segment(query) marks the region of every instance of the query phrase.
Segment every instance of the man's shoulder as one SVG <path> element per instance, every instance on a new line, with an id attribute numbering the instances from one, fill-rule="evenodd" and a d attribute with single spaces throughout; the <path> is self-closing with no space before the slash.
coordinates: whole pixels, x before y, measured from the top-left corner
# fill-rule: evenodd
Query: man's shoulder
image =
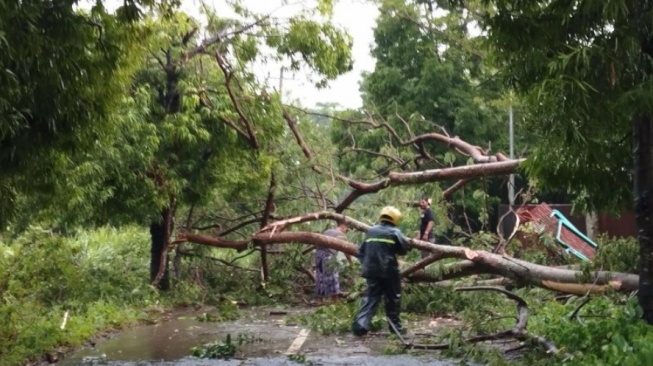
<path id="1" fill-rule="evenodd" d="M 324 234 L 324 235 L 332 237 L 345 237 L 345 234 L 339 230 L 337 229 L 328 229 L 322 233 Z"/>
<path id="2" fill-rule="evenodd" d="M 377 224 L 373 226 L 368 230 L 368 234 L 371 233 L 376 233 L 383 232 L 387 233 L 388 232 L 393 233 L 397 233 L 401 234 L 401 230 L 398 227 L 389 225 Z"/>

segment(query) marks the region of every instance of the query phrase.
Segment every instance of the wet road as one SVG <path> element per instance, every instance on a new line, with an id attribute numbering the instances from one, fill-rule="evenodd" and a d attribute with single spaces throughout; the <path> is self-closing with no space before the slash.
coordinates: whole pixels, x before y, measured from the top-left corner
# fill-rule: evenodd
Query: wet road
<path id="1" fill-rule="evenodd" d="M 453 361 L 433 359 L 433 355 L 425 354 L 420 356 L 404 355 L 384 356 L 384 350 L 393 343 L 385 336 L 377 336 L 359 338 L 349 335 L 325 336 L 286 322 L 289 316 L 315 309 L 298 309 L 284 310 L 284 315 L 270 315 L 270 309 L 242 310 L 239 320 L 227 322 L 200 322 L 196 320 L 197 312 L 171 314 L 168 320 L 157 324 L 140 326 L 123 331 L 97 343 L 92 347 L 87 347 L 67 356 L 58 363 L 63 366 L 118 365 L 136 366 L 163 365 L 169 366 L 212 365 L 266 365 L 299 365 L 290 359 L 291 355 L 298 355 L 305 365 L 425 365 L 444 366 L 460 364 Z M 190 349 L 206 343 L 224 339 L 228 333 L 235 342 L 237 337 L 248 340 L 239 346 L 235 360 L 204 360 L 190 357 Z M 411 328 L 435 326 L 428 318 L 412 324 Z"/>
<path id="2" fill-rule="evenodd" d="M 90 360 L 82 361 L 78 361 L 78 363 L 66 363 L 69 365 L 135 366 L 152 366 L 156 365 L 165 366 L 273 366 L 300 365 L 300 363 L 293 362 L 287 358 L 277 357 L 273 358 L 255 358 L 243 360 L 203 360 L 191 358 L 172 361 L 133 361 L 129 362 L 121 361 Z M 303 365 L 343 366 L 348 365 L 393 366 L 397 365 L 406 366 L 419 366 L 423 365 L 434 366 L 448 366 L 461 365 L 459 363 L 406 356 L 362 356 L 350 357 L 328 356 L 317 356 L 313 357 L 307 357 Z"/>

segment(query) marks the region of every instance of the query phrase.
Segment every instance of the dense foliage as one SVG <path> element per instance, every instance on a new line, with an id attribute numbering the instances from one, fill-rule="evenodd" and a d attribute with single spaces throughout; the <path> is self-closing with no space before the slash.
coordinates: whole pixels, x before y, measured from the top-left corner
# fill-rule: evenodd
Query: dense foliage
<path id="1" fill-rule="evenodd" d="M 146 314 L 138 310 L 156 306 L 160 296 L 145 282 L 147 271 L 147 239 L 142 230 L 132 228 L 114 229 L 104 229 L 92 232 L 80 232 L 75 236 L 66 238 L 50 231 L 34 227 L 17 240 L 0 242 L 0 292 L 2 296 L 0 307 L 0 357 L 5 365 L 15 365 L 64 345 L 75 346 L 83 343 L 98 332 L 114 328 L 144 318 Z M 70 315 L 64 329 L 60 328 L 66 313 Z"/>
<path id="2" fill-rule="evenodd" d="M 373 182 L 393 171 L 414 171 L 470 164 L 470 158 L 440 144 L 405 142 L 419 134 L 446 131 L 493 152 L 507 150 L 507 107 L 515 105 L 518 151 L 527 150 L 530 183 L 547 188 L 563 188 L 587 209 L 621 208 L 631 188 L 628 120 L 633 113 L 650 114 L 650 59 L 642 28 L 651 5 L 630 1 L 508 1 L 375 0 L 380 10 L 372 53 L 378 63 L 362 80 L 363 109 L 343 111 L 329 104 L 308 113 L 284 104 L 279 93 L 257 77 L 254 67 L 275 60 L 287 70 L 308 72 L 319 87 L 352 69 L 351 38 L 331 21 L 332 1 L 319 0 L 288 19 L 253 12 L 233 1 L 233 19 L 206 7 L 200 20 L 176 10 L 177 1 L 127 0 L 112 14 L 99 1 L 85 10 L 75 1 L 42 1 L 0 3 L 0 233 L 0 359 L 10 365 L 22 364 L 56 348 L 80 345 L 99 332 L 141 321 L 157 321 L 153 315 L 173 306 L 212 306 L 213 312 L 201 315 L 199 321 L 227 321 L 239 316 L 234 302 L 246 306 L 284 303 L 299 306 L 311 300 L 313 253 L 300 243 L 260 248 L 247 240 L 237 253 L 173 240 L 191 232 L 235 242 L 247 238 L 271 221 L 333 208 L 356 186 L 349 179 Z M 642 311 L 631 297 L 611 293 L 560 298 L 540 289 L 520 288 L 514 290 L 530 304 L 529 332 L 551 339 L 563 352 L 550 356 L 531 344 L 516 364 L 637 365 L 652 359 L 653 330 L 640 321 Z M 421 214 L 413 203 L 423 195 L 433 197 L 438 241 L 479 250 L 492 249 L 498 240 L 490 220 L 497 203 L 505 199 L 505 179 L 480 178 L 444 201 L 444 184 L 384 187 L 381 191 L 358 198 L 347 210 L 363 222 L 374 223 L 379 208 L 390 202 L 402 208 L 405 217 L 399 228 L 413 237 Z M 434 334 L 425 342 L 450 344 L 447 355 L 501 364 L 507 362 L 502 349 L 465 343 L 467 337 L 508 329 L 514 325 L 515 304 L 496 293 L 454 293 L 453 286 L 471 283 L 463 278 L 442 286 L 406 284 L 402 303 L 407 321 L 422 316 L 454 316 L 461 326 Z M 583 274 L 601 270 L 636 273 L 639 254 L 634 240 L 602 238 L 596 260 L 580 265 Z M 325 306 L 294 320 L 324 334 L 347 332 L 358 301 Z M 549 266 L 579 263 L 541 250 L 520 250 L 515 240 L 506 247 L 526 260 Z M 229 358 L 246 339 L 227 339 L 193 351 L 200 357 Z M 342 268 L 342 284 L 356 301 L 365 288 L 356 263 Z M 170 275 L 165 286 L 153 287 L 163 250 L 169 247 Z M 293 226 L 293 231 L 322 232 L 329 224 L 314 222 Z M 453 258 L 428 266 L 425 274 L 443 274 Z M 381 313 L 373 321 L 374 331 L 385 327 Z M 419 261 L 419 253 L 413 250 L 405 259 L 408 264 Z M 589 303 L 574 318 L 569 316 L 591 295 Z M 359 243 L 363 234 L 350 231 L 348 240 Z M 550 238 L 541 236 L 539 244 L 555 246 Z M 377 124 L 384 122 L 398 133 L 394 135 Z"/>
<path id="3" fill-rule="evenodd" d="M 57 179 L 65 179 L 63 172 L 67 158 L 71 153 L 93 149 L 94 143 L 110 134 L 111 117 L 124 95 L 126 82 L 134 65 L 132 57 L 137 50 L 134 41 L 141 36 L 140 27 L 132 23 L 138 19 L 139 2 L 128 1 L 118 11 L 118 15 L 108 14 L 100 2 L 89 11 L 81 12 L 74 10 L 76 1 L 59 2 L 47 1 L 24 2 L 4 1 L 0 6 L 0 82 L 3 86 L 0 96 L 0 163 L 3 167 L 0 177 L 0 197 L 3 203 L 0 209 L 0 227 L 4 227 L 17 212 L 17 208 L 23 195 L 51 191 Z M 153 1 L 142 1 L 151 5 Z"/>

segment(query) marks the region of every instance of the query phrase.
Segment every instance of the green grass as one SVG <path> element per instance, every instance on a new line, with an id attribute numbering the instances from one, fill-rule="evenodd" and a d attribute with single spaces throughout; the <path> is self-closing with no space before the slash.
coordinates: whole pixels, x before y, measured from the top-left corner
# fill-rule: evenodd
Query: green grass
<path id="1" fill-rule="evenodd" d="M 80 345 L 99 331 L 121 327 L 146 317 L 143 309 L 159 301 L 159 296 L 147 282 L 149 274 L 148 267 L 149 239 L 146 231 L 135 227 L 121 230 L 106 228 L 90 232 L 82 232 L 70 237 L 63 237 L 38 228 L 33 228 L 12 242 L 0 242 L 0 358 L 3 366 L 23 364 L 57 348 Z M 69 315 L 65 327 L 61 328 L 66 311 Z"/>

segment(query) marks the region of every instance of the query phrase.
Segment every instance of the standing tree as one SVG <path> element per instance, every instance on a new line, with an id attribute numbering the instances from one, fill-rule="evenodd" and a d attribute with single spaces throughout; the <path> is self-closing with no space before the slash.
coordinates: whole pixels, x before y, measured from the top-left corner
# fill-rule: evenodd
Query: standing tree
<path id="1" fill-rule="evenodd" d="M 278 160 L 274 154 L 283 143 L 285 122 L 281 103 L 276 93 L 268 93 L 251 71 L 254 63 L 272 59 L 289 64 L 289 68 L 297 70 L 306 67 L 319 78 L 318 83 L 322 84 L 351 68 L 349 36 L 329 22 L 330 2 L 322 1 L 316 9 L 307 9 L 289 18 L 276 18 L 271 14 L 256 14 L 237 5 L 233 9 L 238 17 L 232 19 L 219 18 L 210 9 L 206 15 L 208 22 L 206 28 L 185 14 L 174 12 L 148 19 L 143 25 L 149 32 L 142 40 L 145 55 L 124 103 L 114 116 L 116 126 L 111 136 L 87 153 L 68 160 L 63 169 L 70 178 L 55 189 L 54 200 L 68 209 L 67 221 L 89 220 L 95 222 L 135 222 L 149 225 L 152 239 L 151 262 L 151 278 L 164 290 L 169 286 L 164 250 L 169 245 L 177 208 L 198 209 L 203 205 L 248 200 L 248 193 L 274 186 L 273 169 Z"/>
<path id="2" fill-rule="evenodd" d="M 424 133 L 443 132 L 479 145 L 488 151 L 506 151 L 508 147 L 507 90 L 496 76 L 497 72 L 489 62 L 490 56 L 485 47 L 486 38 L 473 31 L 479 15 L 460 9 L 439 7 L 424 1 L 407 1 L 377 0 L 380 13 L 374 31 L 375 42 L 371 52 L 376 60 L 375 69 L 364 76 L 361 89 L 366 110 L 376 119 L 385 121 L 407 140 Z M 424 140 L 414 143 L 412 149 L 399 149 L 387 143 L 390 137 L 385 129 L 369 130 L 368 125 L 335 124 L 334 137 L 344 151 L 339 160 L 343 170 L 361 176 L 363 167 L 369 167 L 368 177 L 391 169 L 418 170 L 464 164 L 468 158 L 457 154 L 444 145 Z M 436 210 L 439 230 L 444 230 L 444 223 L 456 216 L 456 223 L 471 231 L 479 230 L 487 221 L 500 196 L 506 197 L 505 178 L 472 182 L 458 195 L 447 210 Z M 441 192 L 436 185 L 420 188 L 438 198 Z M 340 115 L 346 119 L 365 119 L 365 115 Z M 383 144 L 384 148 L 375 155 L 368 154 Z M 417 199 L 421 194 L 416 190 L 408 199 Z"/>
<path id="3" fill-rule="evenodd" d="M 102 1 L 97 1 L 89 11 L 76 10 L 78 1 L 3 1 L 0 6 L 0 132 L 0 226 L 2 230 L 17 213 L 17 207 L 24 198 L 44 192 L 49 194 L 56 184 L 68 178 L 60 174 L 68 156 L 94 148 L 94 143 L 109 134 L 112 127 L 111 116 L 124 94 L 137 58 L 137 41 L 142 36 L 140 27 L 136 23 L 141 13 L 141 5 L 149 6 L 166 1 L 142 0 L 126 0 L 114 15 L 104 9 Z"/>
<path id="4" fill-rule="evenodd" d="M 634 208 L 639 229 L 640 257 L 640 278 L 638 296 L 646 322 L 653 324 L 653 184 L 652 138 L 653 97 L 650 91 L 653 79 L 653 31 L 650 20 L 653 13 L 653 2 L 636 0 L 578 1 L 557 0 L 552 1 L 486 0 L 482 1 L 451 1 L 483 16 L 483 23 L 507 80 L 529 103 L 531 110 L 531 130 L 537 133 L 539 144 L 525 165 L 538 184 L 549 186 L 563 186 L 575 193 L 578 203 L 591 209 L 622 208 L 629 197 L 634 197 Z"/>

